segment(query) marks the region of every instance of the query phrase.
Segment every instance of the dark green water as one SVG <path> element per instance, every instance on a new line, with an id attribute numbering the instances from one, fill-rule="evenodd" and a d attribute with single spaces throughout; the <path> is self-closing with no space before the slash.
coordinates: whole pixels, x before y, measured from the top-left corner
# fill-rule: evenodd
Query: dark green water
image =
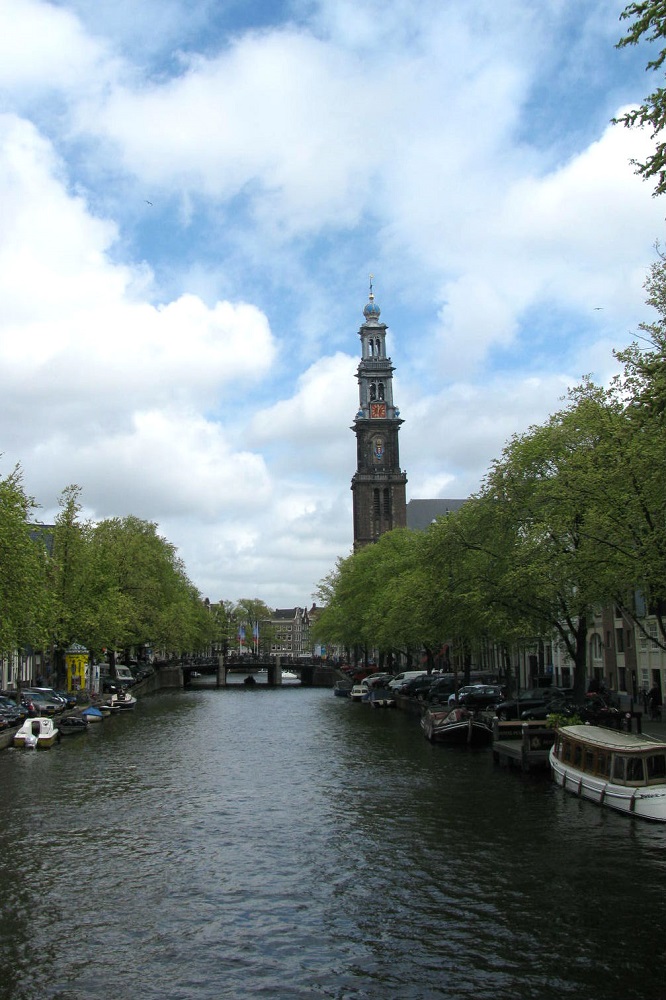
<path id="1" fill-rule="evenodd" d="M 225 997 L 514 998 L 666 999 L 666 830 L 609 813 L 557 790 L 546 778 L 526 778 L 493 766 L 490 753 L 433 747 L 422 737 L 417 719 L 336 699 L 328 690 L 236 690 L 164 694 L 142 699 L 135 713 L 108 721 L 83 737 L 72 737 L 47 752 L 0 752 L 0 997 L 14 1000 L 107 998 L 206 1000 Z"/>

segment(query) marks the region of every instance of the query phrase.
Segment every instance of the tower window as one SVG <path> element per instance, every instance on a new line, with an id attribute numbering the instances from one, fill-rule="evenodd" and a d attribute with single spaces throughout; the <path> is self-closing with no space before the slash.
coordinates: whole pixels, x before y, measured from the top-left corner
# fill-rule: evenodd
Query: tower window
<path id="1" fill-rule="evenodd" d="M 377 387 L 375 383 L 373 382 L 374 383 L 370 383 L 370 399 L 371 401 L 376 400 L 377 396 Z"/>
<path id="2" fill-rule="evenodd" d="M 384 400 L 384 383 L 379 381 L 378 386 L 378 399 L 380 400 Z"/>
<path id="3" fill-rule="evenodd" d="M 391 515 L 391 507 L 390 490 L 386 487 L 383 491 L 384 511 L 384 518 L 388 521 L 390 521 Z"/>

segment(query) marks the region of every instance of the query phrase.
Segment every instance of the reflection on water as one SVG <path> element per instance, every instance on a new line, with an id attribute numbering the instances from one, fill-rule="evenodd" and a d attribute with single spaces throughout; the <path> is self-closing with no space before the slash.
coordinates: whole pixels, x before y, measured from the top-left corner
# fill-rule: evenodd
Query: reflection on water
<path id="1" fill-rule="evenodd" d="M 666 830 L 605 812 L 557 789 L 545 777 L 526 777 L 494 767 L 489 751 L 450 750 L 424 741 L 416 719 L 397 712 L 376 712 L 317 690 L 202 690 L 145 697 L 134 713 L 108 720 L 83 737 L 72 737 L 48 752 L 5 751 L 0 756 L 2 788 L 0 854 L 2 998 L 128 998 L 311 997 L 590 998 L 606 1000 L 665 996 L 661 962 Z"/>

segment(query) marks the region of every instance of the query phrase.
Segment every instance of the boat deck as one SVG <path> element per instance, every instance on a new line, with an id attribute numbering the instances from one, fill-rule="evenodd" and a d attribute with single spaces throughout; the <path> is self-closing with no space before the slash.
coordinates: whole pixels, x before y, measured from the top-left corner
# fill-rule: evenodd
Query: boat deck
<path id="1" fill-rule="evenodd" d="M 492 749 L 494 761 L 503 766 L 518 766 L 525 772 L 549 767 L 549 752 L 555 740 L 555 729 L 545 727 L 544 722 L 515 720 L 501 721 L 496 718 L 493 721 L 493 738 Z"/>

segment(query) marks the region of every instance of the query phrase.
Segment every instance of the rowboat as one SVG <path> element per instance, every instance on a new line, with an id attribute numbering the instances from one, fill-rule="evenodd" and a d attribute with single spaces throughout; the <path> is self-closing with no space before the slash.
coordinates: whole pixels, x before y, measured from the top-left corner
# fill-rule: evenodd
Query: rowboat
<path id="1" fill-rule="evenodd" d="M 666 822 L 666 743 L 649 736 L 620 732 L 595 726 L 572 725 L 559 728 L 549 756 L 552 775 L 556 783 L 566 790 L 595 803 L 629 815 L 658 822 Z"/>

